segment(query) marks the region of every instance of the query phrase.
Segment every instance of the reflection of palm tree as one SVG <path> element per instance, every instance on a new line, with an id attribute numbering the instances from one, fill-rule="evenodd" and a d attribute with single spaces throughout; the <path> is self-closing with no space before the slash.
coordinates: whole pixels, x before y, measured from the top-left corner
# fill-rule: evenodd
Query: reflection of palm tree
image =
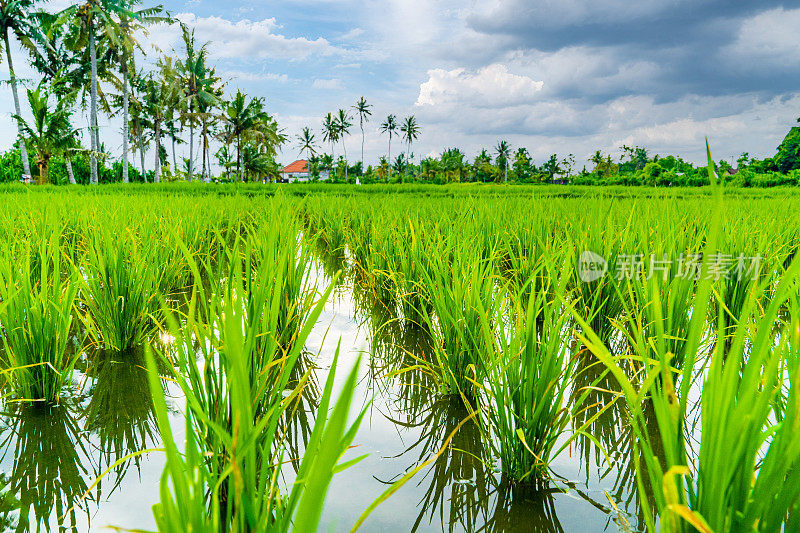
<path id="1" fill-rule="evenodd" d="M 67 527 L 77 532 L 77 508 L 81 507 L 87 488 L 86 477 L 89 472 L 85 466 L 89 461 L 85 439 L 76 421 L 73 407 L 63 403 L 56 406 L 37 404 L 24 405 L 13 413 L 13 433 L 16 437 L 14 462 L 11 477 L 12 490 L 20 500 L 20 526 L 49 524 L 53 515 L 68 521 L 69 526 L 62 522 L 62 529 Z M 10 438 L 1 444 L 7 449 Z M 29 516 L 32 507 L 34 516 Z"/>

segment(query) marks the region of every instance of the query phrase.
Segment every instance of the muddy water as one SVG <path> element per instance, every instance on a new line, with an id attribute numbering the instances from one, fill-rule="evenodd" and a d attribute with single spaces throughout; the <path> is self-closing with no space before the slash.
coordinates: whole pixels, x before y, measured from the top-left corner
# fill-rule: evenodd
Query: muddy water
<path id="1" fill-rule="evenodd" d="M 402 488 L 372 513 L 361 530 L 386 532 L 527 531 L 618 531 L 627 519 L 636 529 L 637 519 L 625 511 L 635 509 L 625 431 L 611 410 L 594 428 L 595 435 L 612 453 L 612 461 L 622 467 L 609 469 L 601 453 L 586 440 L 576 442 L 552 464 L 557 480 L 544 486 L 515 491 L 503 484 L 495 461 L 483 446 L 478 427 L 470 421 L 454 435 L 450 445 L 435 459 L 446 438 L 468 414 L 459 401 L 436 397 L 431 383 L 418 373 L 393 374 L 414 361 L 413 355 L 424 349 L 425 335 L 393 319 L 383 306 L 358 290 L 350 280 L 337 287 L 307 345 L 309 359 L 317 365 L 316 380 L 321 387 L 332 365 L 337 342 L 341 343 L 337 380 L 340 384 L 363 353 L 355 409 L 366 409 L 366 415 L 347 459 L 369 454 L 366 459 L 335 476 L 326 501 L 321 531 L 349 531 L 363 511 L 396 480 L 419 465 L 433 459 Z M 141 355 L 117 358 L 100 354 L 89 367 L 75 374 L 75 388 L 83 393 L 57 408 L 7 406 L 0 421 L 1 483 L 0 524 L 9 531 L 27 523 L 33 531 L 38 518 L 58 531 L 59 520 L 64 531 L 107 531 L 108 526 L 154 530 L 151 506 L 158 501 L 159 482 L 164 464 L 161 452 L 148 452 L 113 467 L 115 462 L 130 454 L 159 446 Z M 184 433 L 182 413 L 184 405 L 177 390 L 164 382 L 176 438 L 181 443 Z M 306 424 L 299 421 L 294 444 L 302 450 L 302 433 L 313 421 L 313 397 L 309 400 Z M 109 469 L 96 486 L 94 481 Z"/>

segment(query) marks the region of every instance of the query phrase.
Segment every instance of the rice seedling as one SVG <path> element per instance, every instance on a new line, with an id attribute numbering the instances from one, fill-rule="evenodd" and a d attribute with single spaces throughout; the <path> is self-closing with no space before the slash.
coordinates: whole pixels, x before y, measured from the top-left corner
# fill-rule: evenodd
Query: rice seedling
<path id="1" fill-rule="evenodd" d="M 107 228 L 97 228 L 88 247 L 84 280 L 81 288 L 82 302 L 86 309 L 84 320 L 88 332 L 93 341 L 109 350 L 122 352 L 144 344 L 162 327 L 162 279 L 160 266 L 153 262 L 146 248 L 132 235 L 122 235 L 115 238 Z"/>
<path id="2" fill-rule="evenodd" d="M 479 374 L 483 369 L 482 359 L 491 349 L 491 344 L 482 331 L 486 318 L 497 316 L 496 310 L 501 304 L 496 283 L 496 268 L 492 260 L 483 259 L 475 248 L 466 244 L 451 245 L 431 251 L 430 261 L 421 274 L 429 293 L 432 313 L 423 308 L 423 325 L 432 335 L 432 348 L 427 360 L 419 360 L 417 367 L 433 376 L 441 395 L 460 395 L 467 399 L 474 397 L 475 384 L 482 382 L 483 376 Z"/>
<path id="3" fill-rule="evenodd" d="M 489 350 L 481 362 L 485 378 L 484 392 L 489 430 L 486 440 L 499 459 L 503 476 L 513 484 L 536 484 L 548 478 L 549 464 L 580 434 L 589 435 L 584 431 L 612 402 L 601 409 L 577 428 L 569 428 L 583 408 L 591 386 L 572 391 L 572 377 L 576 371 L 577 359 L 570 353 L 571 326 L 568 315 L 561 309 L 567 276 L 555 282 L 555 291 L 544 290 L 531 294 L 524 309 L 519 306 L 520 299 L 511 300 L 514 306 L 510 311 L 510 325 L 502 317 L 509 311 L 505 305 L 482 322 L 482 332 Z"/>
<path id="4" fill-rule="evenodd" d="M 691 317 L 682 367 L 672 369 L 672 355 L 666 345 L 671 333 L 661 328 L 650 342 L 654 352 L 652 357 L 642 356 L 648 369 L 640 387 L 631 382 L 595 334 L 587 327 L 587 344 L 616 377 L 629 406 L 637 450 L 635 463 L 644 521 L 649 531 L 675 531 L 776 531 L 797 529 L 795 508 L 800 491 L 800 476 L 797 466 L 800 455 L 800 445 L 793 436 L 799 416 L 796 384 L 798 376 L 781 372 L 783 362 L 793 357 L 791 338 L 795 333 L 775 338 L 774 323 L 781 307 L 793 291 L 800 268 L 800 262 L 794 261 L 775 289 L 774 297 L 762 316 L 758 312 L 756 291 L 749 292 L 729 348 L 718 342 L 699 369 L 701 338 L 706 328 L 706 317 L 713 281 L 709 275 L 710 261 L 719 241 L 720 222 L 718 217 L 712 221 Z M 691 434 L 687 419 L 691 388 L 696 379 L 701 383 L 699 405 L 702 429 L 696 454 L 692 453 L 689 442 Z M 643 405 L 646 397 L 651 399 L 658 432 L 654 437 L 647 431 Z M 783 389 L 784 379 L 789 383 L 782 419 L 776 419 L 774 407 Z M 720 315 L 716 325 L 717 338 L 723 338 L 728 324 Z M 721 190 L 717 189 L 718 210 L 722 205 Z M 709 154 L 709 175 L 715 184 L 711 161 Z"/>
<path id="5" fill-rule="evenodd" d="M 69 343 L 73 314 L 78 288 L 76 269 L 65 266 L 57 242 L 57 236 L 53 235 L 49 241 L 41 241 L 35 253 L 31 254 L 28 242 L 23 243 L 0 258 L 0 320 L 6 364 L 15 398 L 22 401 L 43 401 L 57 403 L 61 397 L 63 389 L 71 383 L 72 374 L 79 352 L 70 350 Z M 36 257 L 35 261 L 26 260 L 32 255 Z M 62 270 L 68 271 L 62 278 Z"/>

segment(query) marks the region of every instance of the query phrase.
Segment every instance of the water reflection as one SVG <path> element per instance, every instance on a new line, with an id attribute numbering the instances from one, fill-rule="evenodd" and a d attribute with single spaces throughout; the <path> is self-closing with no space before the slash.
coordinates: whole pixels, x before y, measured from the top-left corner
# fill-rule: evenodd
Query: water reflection
<path id="1" fill-rule="evenodd" d="M 17 405 L 6 415 L 11 422 L 9 434 L 0 445 L 7 451 L 14 440 L 14 459 L 10 482 L 10 491 L 19 499 L 19 520 L 16 528 L 18 532 L 47 529 L 54 517 L 58 517 L 62 529 L 68 529 L 77 532 L 78 512 L 82 509 L 88 513 L 83 497 L 88 489 L 87 480 L 92 474 L 91 457 L 87 450 L 87 441 L 76 420 L 76 407 L 67 403 L 55 406 L 38 403 Z"/>
<path id="2" fill-rule="evenodd" d="M 442 524 L 442 531 L 474 531 L 477 524 L 484 523 L 489 515 L 490 492 L 493 480 L 486 466 L 487 458 L 478 426 L 470 420 L 453 434 L 456 429 L 470 414 L 459 398 L 444 398 L 433 403 L 427 413 L 417 426 L 419 438 L 408 447 L 401 457 L 416 456 L 416 460 L 409 470 L 439 452 L 447 438 L 453 433 L 452 439 L 427 470 L 411 482 L 423 489 L 418 506 L 420 510 L 411 530 L 417 531 L 433 524 Z M 415 427 L 407 422 L 395 421 L 399 425 Z M 395 480 L 385 480 L 389 484 Z"/>
<path id="3" fill-rule="evenodd" d="M 153 446 L 159 440 L 147 375 L 144 351 L 140 348 L 124 353 L 96 352 L 87 370 L 89 378 L 93 378 L 93 385 L 90 390 L 90 400 L 83 413 L 85 420 L 85 429 L 98 437 L 100 453 L 97 476 L 125 457 Z M 139 470 L 141 456 L 137 455 L 114 467 L 114 484 L 111 490 L 116 488 L 132 464 Z M 102 479 L 98 486 L 98 499 L 101 493 Z"/>

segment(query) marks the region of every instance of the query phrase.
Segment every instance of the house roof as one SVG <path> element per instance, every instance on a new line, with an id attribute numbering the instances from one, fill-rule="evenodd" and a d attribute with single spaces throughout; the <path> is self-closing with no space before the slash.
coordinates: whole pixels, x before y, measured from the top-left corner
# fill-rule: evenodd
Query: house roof
<path id="1" fill-rule="evenodd" d="M 297 160 L 284 168 L 281 173 L 306 173 L 309 171 L 308 166 L 308 161 L 304 160 Z"/>

